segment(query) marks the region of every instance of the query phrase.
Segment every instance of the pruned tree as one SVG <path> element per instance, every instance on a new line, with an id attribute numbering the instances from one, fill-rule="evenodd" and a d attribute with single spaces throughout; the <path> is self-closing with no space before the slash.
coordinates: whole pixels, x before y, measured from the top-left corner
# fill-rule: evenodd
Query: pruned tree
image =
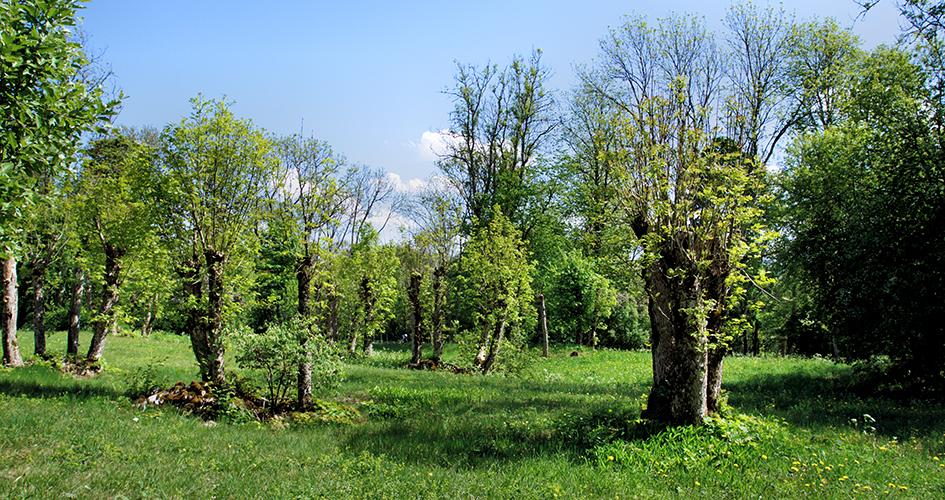
<path id="1" fill-rule="evenodd" d="M 206 100 L 199 95 L 191 100 L 193 113 L 179 123 L 167 126 L 162 133 L 165 148 L 163 162 L 164 178 L 174 210 L 164 216 L 175 216 L 169 220 L 178 242 L 184 243 L 182 256 L 185 260 L 179 270 L 190 306 L 190 334 L 193 349 L 204 381 L 222 383 L 225 379 L 223 332 L 228 313 L 236 305 L 227 299 L 228 275 L 240 266 L 241 251 L 252 242 L 252 230 L 260 217 L 260 200 L 267 198 L 266 191 L 272 187 L 274 174 L 278 164 L 270 137 L 249 120 L 236 118 L 230 109 L 232 103 L 225 100 Z"/>
<path id="2" fill-rule="evenodd" d="M 748 156 L 732 150 L 713 127 L 713 106 L 720 102 L 724 73 L 723 56 L 700 21 L 690 17 L 663 19 L 653 28 L 642 18 L 630 18 L 602 41 L 602 64 L 597 72 L 585 74 L 582 84 L 612 105 L 613 134 L 610 159 L 619 173 L 618 195 L 626 220 L 644 253 L 638 262 L 648 298 L 653 360 L 653 388 L 648 400 L 646 417 L 677 423 L 700 423 L 717 402 L 725 343 L 719 324 L 725 317 L 725 302 L 730 289 L 728 280 L 747 247 L 742 227 L 755 223 L 760 211 L 752 206 L 752 193 L 757 191 L 756 169 Z"/>
<path id="3" fill-rule="evenodd" d="M 277 151 L 281 164 L 281 181 L 276 192 L 270 217 L 279 218 L 279 226 L 285 228 L 291 249 L 295 254 L 294 274 L 297 285 L 297 313 L 303 320 L 299 339 L 301 355 L 297 382 L 298 404 L 303 407 L 312 404 L 312 359 L 307 347 L 314 335 L 329 335 L 330 302 L 336 294 L 331 276 L 331 268 L 348 198 L 338 178 L 345 164 L 345 158 L 335 153 L 327 143 L 313 139 L 305 139 L 300 136 L 290 136 L 278 142 Z"/>

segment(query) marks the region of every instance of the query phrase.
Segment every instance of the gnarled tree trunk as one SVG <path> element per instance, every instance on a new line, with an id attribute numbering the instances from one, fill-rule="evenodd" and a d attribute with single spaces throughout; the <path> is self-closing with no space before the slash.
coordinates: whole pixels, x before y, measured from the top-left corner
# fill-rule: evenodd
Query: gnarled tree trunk
<path id="1" fill-rule="evenodd" d="M 649 298 L 649 314 L 652 328 L 651 343 L 653 370 L 653 386 L 643 417 L 678 424 L 701 424 L 707 413 L 707 341 L 706 322 L 701 312 L 704 305 L 702 285 L 698 265 L 687 258 L 681 237 L 665 242 L 660 255 L 644 271 L 645 288 Z"/>
<path id="2" fill-rule="evenodd" d="M 208 307 L 205 319 L 204 344 L 200 347 L 204 354 L 201 366 L 201 374 L 204 381 L 223 384 L 225 380 L 225 371 L 224 348 L 222 336 L 224 301 L 223 269 L 226 258 L 225 253 L 208 248 L 204 253 L 208 280 Z"/>

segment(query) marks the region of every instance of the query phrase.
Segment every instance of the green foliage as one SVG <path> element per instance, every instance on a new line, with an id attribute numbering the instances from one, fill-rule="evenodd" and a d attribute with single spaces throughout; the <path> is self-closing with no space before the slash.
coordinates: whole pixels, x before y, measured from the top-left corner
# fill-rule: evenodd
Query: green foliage
<path id="1" fill-rule="evenodd" d="M 252 376 L 261 378 L 271 402 L 277 403 L 286 399 L 290 391 L 296 385 L 299 364 L 311 356 L 313 390 L 326 390 L 334 388 L 343 380 L 340 361 L 336 348 L 327 342 L 324 337 L 313 332 L 309 323 L 296 317 L 285 324 L 271 324 L 264 333 L 255 333 L 246 327 L 229 333 L 234 346 L 236 363 L 242 368 L 248 370 Z"/>
<path id="2" fill-rule="evenodd" d="M 941 296 L 945 255 L 939 243 L 945 236 L 942 208 L 945 204 L 945 176 L 942 169 L 941 129 L 932 120 L 936 106 L 926 86 L 926 74 L 903 50 L 881 47 L 854 64 L 853 89 L 843 107 L 842 120 L 830 127 L 798 137 L 791 147 L 784 183 L 788 208 L 784 222 L 789 238 L 780 260 L 810 300 L 794 311 L 795 318 L 789 326 L 807 321 L 815 332 L 825 334 L 846 359 L 868 360 L 887 355 L 898 368 L 899 376 L 927 389 L 945 387 L 945 378 L 939 361 L 945 353 L 941 323 L 930 319 L 944 314 Z"/>
<path id="3" fill-rule="evenodd" d="M 143 366 L 136 367 L 127 377 L 127 387 L 126 394 L 133 399 L 139 397 L 149 395 L 154 388 L 165 388 L 167 384 L 168 380 L 161 372 L 165 369 L 169 358 L 166 357 L 160 360 L 153 360 L 148 362 Z"/>
<path id="4" fill-rule="evenodd" d="M 0 3 L 0 24 L 3 28 L 0 41 L 0 63 L 2 67 L 0 82 L 0 109 L 4 110 L 0 119 L 0 206 L 0 254 L 6 255 L 14 244 L 14 221 L 18 219 L 20 210 L 31 202 L 35 179 L 42 174 L 54 172 L 74 161 L 81 134 L 94 129 L 115 114 L 118 102 L 102 102 L 102 90 L 88 85 L 75 75 L 87 61 L 82 53 L 81 46 L 70 39 L 69 27 L 75 26 L 80 2 L 72 0 L 30 0 Z"/>
<path id="5" fill-rule="evenodd" d="M 608 320 L 617 304 L 617 293 L 612 283 L 598 272 L 593 262 L 572 252 L 566 254 L 558 261 L 553 264 L 551 283 L 546 295 L 548 302 L 548 318 L 551 337 L 558 341 L 581 343 L 594 346 L 596 340 L 605 330 Z"/>
<path id="6" fill-rule="evenodd" d="M 525 332 L 530 332 L 525 323 L 530 317 L 534 322 L 534 297 L 531 287 L 531 274 L 534 266 L 528 261 L 525 248 L 518 232 L 502 213 L 499 207 L 494 206 L 489 223 L 479 229 L 465 247 L 459 264 L 460 274 L 457 279 L 459 292 L 463 300 L 472 308 L 473 326 L 466 334 L 470 345 L 476 347 L 475 362 L 487 372 L 496 360 L 504 337 L 517 344 L 525 340 Z"/>

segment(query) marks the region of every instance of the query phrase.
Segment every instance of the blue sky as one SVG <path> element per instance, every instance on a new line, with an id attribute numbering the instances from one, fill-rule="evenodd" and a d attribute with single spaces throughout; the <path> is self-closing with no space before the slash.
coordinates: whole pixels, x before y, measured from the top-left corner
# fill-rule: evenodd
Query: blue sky
<path id="1" fill-rule="evenodd" d="M 304 135 L 327 141 L 350 161 L 396 173 L 405 182 L 428 177 L 435 169 L 428 142 L 434 131 L 448 128 L 452 102 L 443 92 L 452 82 L 456 62 L 506 65 L 514 54 L 528 55 L 534 47 L 544 50 L 543 62 L 555 72 L 551 82 L 561 101 L 574 81 L 573 65 L 594 62 L 600 39 L 627 14 L 645 15 L 654 20 L 671 12 L 701 14 L 711 30 L 720 31 L 728 2 L 672 1 L 629 2 L 585 0 L 580 2 L 495 0 L 456 2 L 392 1 L 333 1 L 91 0 L 79 14 L 95 51 L 103 50 L 127 98 L 117 124 L 140 127 L 148 124 L 159 128 L 190 114 L 189 99 L 197 94 L 235 101 L 233 112 L 278 135 L 298 133 L 304 124 Z M 806 0 L 781 4 L 799 19 L 835 17 L 842 26 L 852 26 L 867 47 L 894 42 L 900 23 L 892 0 L 885 0 L 854 24 L 859 8 L 852 0 Z"/>

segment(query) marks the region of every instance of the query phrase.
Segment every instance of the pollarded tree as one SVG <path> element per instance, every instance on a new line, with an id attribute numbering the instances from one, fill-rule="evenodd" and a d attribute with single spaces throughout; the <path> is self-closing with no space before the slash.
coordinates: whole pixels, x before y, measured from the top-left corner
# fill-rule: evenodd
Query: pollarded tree
<path id="1" fill-rule="evenodd" d="M 79 190 L 75 198 L 76 221 L 78 237 L 84 242 L 87 263 L 94 271 L 91 275 L 96 283 L 100 285 L 99 305 L 96 309 L 93 324 L 93 335 L 87 357 L 90 363 L 98 362 L 102 355 L 109 329 L 117 320 L 116 316 L 120 287 L 125 278 L 123 271 L 126 256 L 147 242 L 151 226 L 151 215 L 147 201 L 151 161 L 148 150 L 128 135 L 118 134 L 111 137 L 94 141 L 87 151 L 89 159 L 83 167 L 79 180 Z"/>
<path id="2" fill-rule="evenodd" d="M 445 279 L 457 250 L 461 225 L 461 204 L 457 194 L 448 180 L 440 176 L 434 176 L 427 181 L 406 209 L 417 226 L 413 240 L 420 256 L 414 270 L 421 276 L 416 282 L 416 289 L 413 288 L 414 281 L 411 275 L 411 293 L 408 293 L 415 321 L 419 322 L 421 315 L 420 292 L 419 287 L 422 281 L 422 275 L 432 266 L 432 310 L 430 314 L 430 335 L 433 346 L 433 358 L 439 360 L 442 354 L 445 319 L 446 288 Z M 417 363 L 421 356 L 420 339 L 415 338 L 412 362 Z"/>
<path id="3" fill-rule="evenodd" d="M 665 19 L 652 28 L 642 18 L 630 19 L 601 43 L 604 55 L 601 73 L 585 75 L 583 83 L 611 101 L 617 111 L 612 161 L 618 166 L 620 177 L 618 194 L 629 224 L 644 253 L 639 263 L 648 298 L 653 359 L 653 388 L 648 400 L 647 417 L 677 423 L 700 423 L 717 399 L 717 388 L 710 381 L 721 380 L 722 358 L 714 351 L 725 352 L 725 342 L 710 325 L 724 317 L 728 278 L 741 261 L 741 254 L 747 250 L 742 228 L 753 223 L 760 214 L 752 205 L 752 190 L 757 189 L 753 165 L 741 154 L 729 155 L 715 138 L 711 109 L 718 100 L 723 74 L 720 53 L 700 22 L 692 18 Z"/>
<path id="4" fill-rule="evenodd" d="M 256 128 L 251 121 L 234 117 L 228 101 L 206 100 L 199 95 L 191 100 L 193 113 L 178 124 L 166 126 L 162 134 L 165 145 L 164 158 L 165 182 L 175 205 L 176 218 L 170 221 L 179 241 L 188 247 L 184 256 L 187 260 L 180 269 L 185 290 L 189 296 L 191 317 L 189 326 L 192 346 L 204 381 L 223 382 L 225 377 L 223 331 L 227 314 L 235 305 L 226 300 L 228 276 L 237 266 L 241 251 L 252 242 L 252 229 L 260 218 L 259 205 L 266 189 L 270 189 L 278 163 L 273 151 L 272 141 L 263 130 Z"/>
<path id="5" fill-rule="evenodd" d="M 372 356 L 375 337 L 382 329 L 392 315 L 395 299 L 399 290 L 397 276 L 400 266 L 393 246 L 380 244 L 377 232 L 368 224 L 362 228 L 356 244 L 351 247 L 342 261 L 341 268 L 350 337 L 350 352 L 355 353 L 358 340 L 362 342 L 362 352 L 367 356 Z"/>
<path id="6" fill-rule="evenodd" d="M 346 160 L 335 153 L 327 143 L 292 135 L 279 142 L 277 148 L 279 158 L 283 164 L 281 188 L 277 191 L 271 216 L 278 219 L 276 226 L 283 229 L 290 248 L 295 254 L 294 274 L 297 286 L 297 313 L 306 320 L 299 323 L 314 326 L 319 324 L 322 335 L 328 335 L 329 301 L 334 294 L 330 268 L 341 232 L 341 224 L 348 199 L 338 179 Z M 311 356 L 306 347 L 315 333 L 312 327 L 300 330 L 301 363 L 298 369 L 298 404 L 303 407 L 311 404 Z M 315 292 L 314 302 L 312 297 L 313 287 Z"/>
<path id="7" fill-rule="evenodd" d="M 525 317 L 533 314 L 534 295 L 531 289 L 531 273 L 534 266 L 528 260 L 524 242 L 520 239 L 519 232 L 502 213 L 500 207 L 494 206 L 488 224 L 479 228 L 464 248 L 460 263 L 460 287 L 465 299 L 474 309 L 474 331 L 476 351 L 474 363 L 485 375 L 493 368 L 499 356 L 502 346 L 521 325 Z"/>

